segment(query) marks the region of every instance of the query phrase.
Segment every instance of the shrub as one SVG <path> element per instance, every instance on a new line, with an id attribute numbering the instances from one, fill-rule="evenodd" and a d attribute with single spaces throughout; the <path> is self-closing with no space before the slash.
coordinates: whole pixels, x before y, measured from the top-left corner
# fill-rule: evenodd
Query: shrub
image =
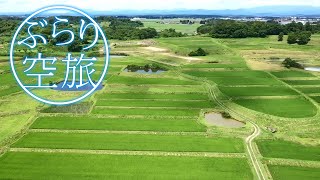
<path id="1" fill-rule="evenodd" d="M 281 63 L 287 68 L 292 68 L 290 67 L 302 69 L 305 68 L 299 63 L 294 60 L 290 59 L 292 58 L 287 58 Z"/>
<path id="2" fill-rule="evenodd" d="M 227 112 L 222 112 L 221 114 L 223 118 L 230 119 L 233 117 Z"/>
<path id="3" fill-rule="evenodd" d="M 290 33 L 288 36 L 287 43 L 290 44 L 295 44 L 297 41 L 297 37 L 296 33 Z"/>
<path id="4" fill-rule="evenodd" d="M 282 31 L 278 36 L 278 41 L 283 41 L 284 33 Z"/>
<path id="5" fill-rule="evenodd" d="M 199 48 L 195 51 L 193 51 L 188 54 L 190 56 L 206 56 L 208 53 L 204 50 L 201 48 Z"/>

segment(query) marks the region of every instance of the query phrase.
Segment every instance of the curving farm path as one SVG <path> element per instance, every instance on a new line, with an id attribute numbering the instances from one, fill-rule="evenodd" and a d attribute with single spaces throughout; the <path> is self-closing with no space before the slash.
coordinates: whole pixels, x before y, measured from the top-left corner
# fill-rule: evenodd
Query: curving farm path
<path id="1" fill-rule="evenodd" d="M 264 180 L 268 179 L 266 178 L 261 166 L 259 162 L 256 154 L 253 147 L 253 143 L 254 139 L 260 135 L 261 131 L 260 127 L 247 117 L 231 109 L 220 102 L 213 90 L 209 87 L 209 92 L 213 100 L 221 107 L 225 110 L 229 112 L 232 112 L 243 118 L 248 122 L 254 127 L 254 130 L 252 134 L 246 138 L 245 142 L 246 144 L 246 148 L 253 166 L 256 173 L 257 178 L 260 180 Z"/>

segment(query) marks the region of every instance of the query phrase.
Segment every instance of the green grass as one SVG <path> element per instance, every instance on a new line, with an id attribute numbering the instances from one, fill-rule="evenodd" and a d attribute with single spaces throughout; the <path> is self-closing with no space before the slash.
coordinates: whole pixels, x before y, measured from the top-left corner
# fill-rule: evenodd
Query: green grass
<path id="1" fill-rule="evenodd" d="M 301 71 L 297 71 L 294 70 L 290 71 L 285 71 L 271 72 L 271 73 L 279 78 L 284 78 L 299 77 L 316 77 L 312 74 L 307 72 Z"/>
<path id="2" fill-rule="evenodd" d="M 220 68 L 247 68 L 246 64 L 244 63 L 231 63 L 233 64 L 229 63 L 228 64 L 226 63 L 204 63 L 202 64 L 189 64 L 182 67 L 185 68 L 194 68 L 201 69 Z"/>
<path id="3" fill-rule="evenodd" d="M 281 117 L 294 118 L 298 118 L 311 117 L 317 114 L 317 110 L 314 105 L 310 102 L 302 98 L 297 98 L 295 99 L 243 99 L 235 100 L 236 103 L 250 109 L 260 112 L 272 115 Z"/>
<path id="4" fill-rule="evenodd" d="M 319 36 L 313 35 L 312 40 L 307 46 L 293 45 L 288 45 L 286 41 L 282 41 L 282 42 L 277 41 L 278 36 L 270 36 L 266 38 L 242 38 L 238 39 L 232 38 L 219 39 L 220 42 L 235 50 L 270 50 L 270 49 L 275 51 L 278 50 L 286 50 L 290 52 L 291 51 L 299 51 L 303 53 L 310 51 L 312 52 L 317 50 L 317 46 L 319 45 Z M 286 40 L 287 36 L 285 36 Z"/>
<path id="5" fill-rule="evenodd" d="M 300 144 L 288 141 L 280 140 L 276 139 L 278 140 L 261 140 L 257 141 L 258 146 L 261 153 L 264 157 L 280 158 L 291 159 L 296 159 L 314 161 L 320 161 L 320 146 L 307 146 Z"/>
<path id="6" fill-rule="evenodd" d="M 0 170 L 1 178 L 6 179 L 43 179 L 44 176 L 48 179 L 110 179 L 162 179 L 164 180 L 171 179 L 239 179 L 243 180 L 254 179 L 246 159 L 236 158 L 215 158 L 193 157 L 145 156 L 106 155 L 79 154 L 47 153 L 17 153 L 9 152 L 0 158 L 0 162 L 1 166 Z"/>
<path id="7" fill-rule="evenodd" d="M 22 89 L 23 88 L 14 86 L 12 87 L 7 88 L 9 89 L 4 89 L 0 90 L 0 97 L 7 96 L 8 95 L 22 91 Z"/>
<path id="8" fill-rule="evenodd" d="M 192 51 L 196 50 L 197 48 L 201 48 L 205 50 L 205 51 L 209 53 L 210 54 L 202 58 L 211 60 L 216 58 L 218 56 L 219 60 L 224 60 L 223 56 L 224 57 L 231 57 L 237 59 L 236 62 L 244 62 L 242 58 L 232 51 L 227 47 L 218 42 L 216 41 L 218 40 L 208 37 L 202 37 L 198 36 L 196 37 L 191 37 L 169 38 L 163 38 L 157 39 L 159 45 L 167 49 L 169 49 L 174 53 L 181 55 L 188 56 L 188 54 Z"/>
<path id="9" fill-rule="evenodd" d="M 185 101 L 181 100 L 177 101 L 165 100 L 143 100 L 139 99 L 141 100 L 98 100 L 96 104 L 96 106 L 101 106 L 120 107 L 172 107 L 191 108 L 208 108 L 213 107 L 213 103 L 212 103 L 208 101 Z"/>
<path id="10" fill-rule="evenodd" d="M 118 76 L 111 78 L 109 82 L 108 80 L 108 83 L 113 84 L 123 84 L 132 85 L 149 84 L 153 84 L 170 85 L 193 85 L 200 84 L 194 81 L 190 81 L 177 79 L 167 78 L 143 78 L 135 77 L 121 76 Z"/>
<path id="11" fill-rule="evenodd" d="M 174 94 L 164 94 L 156 93 L 158 94 L 144 93 L 102 93 L 104 94 L 100 94 L 96 95 L 97 99 L 141 99 L 166 99 L 185 100 L 207 100 L 209 99 L 207 94 L 196 93 L 192 93 Z"/>
<path id="12" fill-rule="evenodd" d="M 269 170 L 274 180 L 288 180 L 286 179 L 295 180 L 300 180 L 304 179 L 309 180 L 318 180 L 320 177 L 320 168 L 299 167 L 292 166 L 272 165 L 268 165 Z"/>
<path id="13" fill-rule="evenodd" d="M 240 71 L 185 71 L 185 73 L 186 73 L 193 76 L 202 77 L 233 77 L 248 77 L 265 78 L 271 78 L 271 77 L 268 73 L 261 71 L 254 71 L 246 70 L 242 70 Z"/>
<path id="14" fill-rule="evenodd" d="M 157 21 L 143 21 L 144 25 L 144 27 L 147 27 L 154 28 L 158 31 L 163 31 L 161 30 L 173 28 L 174 29 L 178 32 L 180 32 L 190 34 L 194 34 L 197 30 L 197 29 L 200 25 L 199 23 L 191 24 L 193 25 L 181 24 L 165 24 L 157 23 Z"/>
<path id="15" fill-rule="evenodd" d="M 12 145 L 12 147 L 29 148 L 42 148 L 65 149 L 84 149 L 107 150 L 126 150 L 159 151 L 192 152 L 228 152 L 233 153 L 240 152 L 244 152 L 243 139 L 211 137 L 186 135 L 155 135 L 133 134 L 106 134 L 84 133 L 41 133 L 31 132 Z"/>
<path id="16" fill-rule="evenodd" d="M 192 119 L 181 119 L 177 118 L 173 119 L 159 118 L 106 118 L 82 117 L 67 117 L 64 116 L 60 117 L 40 117 L 32 124 L 31 128 L 36 129 L 51 129 L 74 130 L 101 130 L 124 131 L 152 131 L 175 132 L 202 132 L 206 130 L 205 126 L 200 124 L 196 120 Z"/>
<path id="17" fill-rule="evenodd" d="M 30 119 L 28 118 L 31 118 L 33 114 L 29 113 L 24 113 L 22 114 L 12 115 L 5 117 L 1 117 L 0 126 L 0 145 L 2 145 L 2 142 L 6 139 L 12 136 L 13 136 L 23 128 L 30 122 Z M 1 105 L 0 108 L 2 108 Z"/>
<path id="18" fill-rule="evenodd" d="M 283 81 L 291 85 L 318 85 L 320 84 L 320 80 L 285 80 Z"/>
<path id="19" fill-rule="evenodd" d="M 218 88 L 225 94 L 231 97 L 253 96 L 274 96 L 293 95 L 299 95 L 298 93 L 293 90 L 289 88 L 284 86 L 270 87 L 224 87 L 222 86 Z"/>
<path id="20" fill-rule="evenodd" d="M 123 115 L 121 116 L 128 115 L 135 115 L 154 116 L 199 116 L 199 110 L 195 109 L 155 109 L 135 108 L 111 108 L 99 107 L 95 107 L 92 112 L 94 114 L 116 115 Z"/>

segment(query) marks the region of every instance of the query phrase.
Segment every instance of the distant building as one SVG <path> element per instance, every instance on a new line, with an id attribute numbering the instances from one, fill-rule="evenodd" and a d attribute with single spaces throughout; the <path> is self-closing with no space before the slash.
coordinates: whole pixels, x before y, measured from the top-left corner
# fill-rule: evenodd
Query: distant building
<path id="1" fill-rule="evenodd" d="M 135 17 L 129 20 L 134 21 L 139 21 L 146 20 L 146 18 L 143 18 Z"/>

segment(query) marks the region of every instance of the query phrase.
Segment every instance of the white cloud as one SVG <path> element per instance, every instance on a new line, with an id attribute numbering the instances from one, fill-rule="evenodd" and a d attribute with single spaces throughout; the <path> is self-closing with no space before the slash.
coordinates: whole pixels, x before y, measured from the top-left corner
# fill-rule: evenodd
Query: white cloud
<path id="1" fill-rule="evenodd" d="M 0 1 L 0 12 L 29 12 L 34 11 L 42 7 L 56 4 L 63 5 L 67 5 L 77 7 L 82 9 L 102 11 L 125 9 L 133 9 L 137 10 L 150 9 L 233 9 L 251 7 L 261 6 L 266 5 L 305 5 L 320 6 L 320 0 L 310 0 L 306 1 L 298 0 L 256 0 L 194 0 L 113 0 L 109 1 L 97 0 L 57 0 L 53 1 L 41 0 L 7 0 L 3 1 Z"/>

